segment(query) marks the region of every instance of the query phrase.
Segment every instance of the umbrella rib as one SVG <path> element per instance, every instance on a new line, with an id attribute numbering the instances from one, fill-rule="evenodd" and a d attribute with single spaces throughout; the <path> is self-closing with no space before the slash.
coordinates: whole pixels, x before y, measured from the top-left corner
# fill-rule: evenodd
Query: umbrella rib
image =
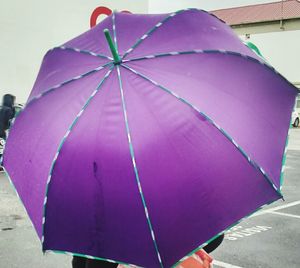
<path id="1" fill-rule="evenodd" d="M 122 60 L 137 47 L 147 38 L 161 26 L 170 19 L 180 13 L 187 11 L 197 11 L 206 13 L 214 17 L 223 23 L 227 25 L 225 21 L 222 20 L 215 15 L 205 10 L 194 8 L 189 8 L 185 9 L 179 10 L 170 14 L 162 20 L 149 30 L 132 45 L 124 54 L 122 58 Z"/>
<path id="2" fill-rule="evenodd" d="M 152 34 L 159 28 L 163 25 L 173 17 L 180 13 L 185 12 L 183 11 L 193 10 L 188 8 L 189 9 L 185 9 L 174 12 L 165 17 L 164 19 L 159 22 L 153 27 L 149 30 L 142 36 L 126 51 L 122 57 L 122 60 L 137 47 L 146 39 Z"/>
<path id="3" fill-rule="evenodd" d="M 181 97 L 177 94 L 171 90 L 161 85 L 155 81 L 139 72 L 135 70 L 124 64 L 121 64 L 121 66 L 134 73 L 140 77 L 156 86 L 158 88 L 168 93 L 182 102 L 190 107 L 202 116 L 212 125 L 226 137 L 235 147 L 246 159 L 248 162 L 250 164 L 262 174 L 263 176 L 281 198 L 283 198 L 280 189 L 278 189 L 269 176 L 264 170 L 263 168 L 258 165 L 255 161 L 250 158 L 247 154 L 237 143 L 227 132 L 216 123 L 207 115 L 203 112 L 201 111 L 195 106 L 185 99 Z"/>
<path id="4" fill-rule="evenodd" d="M 60 142 L 56 153 L 52 161 L 49 173 L 46 184 L 45 196 L 43 206 L 42 230 L 42 241 L 43 250 L 45 250 L 44 248 L 45 232 L 44 234 L 45 229 L 46 213 L 46 208 L 48 196 L 48 193 L 51 180 L 53 171 L 58 157 L 61 150 L 70 133 L 74 128 L 76 124 L 85 110 L 89 105 L 92 100 L 95 96 L 100 90 L 102 86 L 107 79 L 111 73 L 114 67 L 113 65 L 105 75 L 104 78 L 103 78 L 82 107 L 81 109 L 69 127 L 67 131 Z"/>
<path id="5" fill-rule="evenodd" d="M 278 75 L 288 83 L 291 85 L 300 93 L 300 90 L 298 89 L 289 81 L 282 75 L 273 67 L 266 62 L 265 61 L 261 61 L 257 59 L 247 55 L 237 52 L 225 50 L 208 50 L 194 49 L 196 50 L 182 51 L 177 51 L 147 55 L 146 56 L 122 60 L 123 64 L 124 63 L 135 61 L 151 59 L 164 57 L 175 56 L 185 55 L 192 54 L 215 54 L 230 55 L 240 57 L 253 62 L 258 63 L 262 65 L 271 71 Z"/>
<path id="6" fill-rule="evenodd" d="M 66 50 L 74 52 L 81 53 L 86 55 L 90 55 L 96 57 L 102 58 L 110 60 L 112 60 L 112 58 L 108 56 L 102 54 L 98 54 L 88 50 L 84 50 L 77 48 L 70 47 L 64 46 L 58 46 L 60 47 L 56 47 L 50 50 L 49 51 L 49 52 L 55 50 L 59 49 L 64 50 Z"/>
<path id="7" fill-rule="evenodd" d="M 118 75 L 119 85 L 121 96 L 123 111 L 124 118 L 126 129 L 129 147 L 132 162 L 135 174 L 135 176 L 139 191 L 142 201 L 144 209 L 145 214 L 150 231 L 153 242 L 158 258 L 160 265 L 162 268 L 164 267 L 161 258 L 155 236 L 148 210 L 143 192 L 139 176 L 138 169 L 136 164 L 134 150 L 132 142 L 131 134 L 128 121 L 127 113 L 126 104 L 124 96 L 122 81 L 119 66 L 117 66 L 117 71 Z"/>
<path id="8" fill-rule="evenodd" d="M 239 220 L 235 222 L 225 229 L 217 234 L 213 237 L 207 241 L 203 243 L 196 248 L 178 261 L 178 262 L 171 266 L 172 267 L 178 267 L 178 265 L 188 258 L 196 252 L 204 247 L 219 236 L 225 233 L 235 226 L 237 225 L 244 220 L 251 217 L 252 215 L 266 207 L 277 201 L 279 199 L 275 199 L 261 206 L 248 214 Z"/>
<path id="9" fill-rule="evenodd" d="M 117 53 L 118 53 L 117 37 L 116 30 L 116 24 L 115 11 L 113 11 L 112 16 L 112 20 L 113 34 L 115 46 Z"/>
<path id="10" fill-rule="evenodd" d="M 61 83 L 55 85 L 43 92 L 31 99 L 26 105 L 19 113 L 17 116 L 17 117 L 30 105 L 36 101 L 40 99 L 50 93 L 63 86 L 80 79 L 92 74 L 99 71 L 112 64 L 112 62 L 108 62 L 110 63 L 107 63 L 94 69 L 80 75 L 76 76 Z"/>

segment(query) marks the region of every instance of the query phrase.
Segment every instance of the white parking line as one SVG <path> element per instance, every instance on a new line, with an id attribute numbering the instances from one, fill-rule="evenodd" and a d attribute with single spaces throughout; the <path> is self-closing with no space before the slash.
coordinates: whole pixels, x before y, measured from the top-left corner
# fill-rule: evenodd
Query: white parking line
<path id="1" fill-rule="evenodd" d="M 300 201 L 294 201 L 296 202 L 292 202 L 285 205 L 279 206 L 272 208 L 263 210 L 254 214 L 250 216 L 250 218 L 253 217 L 259 216 L 268 213 L 283 209 L 290 207 L 295 206 L 300 204 Z"/>
<path id="2" fill-rule="evenodd" d="M 241 266 L 237 266 L 226 263 L 221 261 L 213 260 L 213 264 L 215 267 L 215 265 L 220 267 L 227 268 L 242 268 Z"/>
<path id="3" fill-rule="evenodd" d="M 272 211 L 268 213 L 279 215 L 291 217 L 300 219 L 300 216 L 292 214 L 279 212 L 273 211 Z"/>

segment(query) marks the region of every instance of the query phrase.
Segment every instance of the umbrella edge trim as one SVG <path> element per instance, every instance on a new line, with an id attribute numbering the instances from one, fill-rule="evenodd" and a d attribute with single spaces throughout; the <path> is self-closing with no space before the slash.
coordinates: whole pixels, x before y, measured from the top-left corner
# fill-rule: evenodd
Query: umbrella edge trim
<path id="1" fill-rule="evenodd" d="M 135 70 L 124 64 L 121 64 L 121 66 L 128 70 L 129 70 L 147 81 L 153 84 L 157 87 L 165 91 L 194 110 L 202 116 L 211 124 L 221 132 L 235 147 L 241 153 L 251 166 L 252 166 L 262 174 L 263 176 L 276 192 L 279 196 L 280 198 L 284 198 L 280 190 L 276 186 L 272 180 L 262 167 L 258 165 L 255 161 L 250 158 L 247 154 L 227 132 L 216 123 L 207 115 L 185 99 L 181 97 L 175 93 L 171 90 L 161 85 L 155 81 Z"/>
<path id="2" fill-rule="evenodd" d="M 44 249 L 45 234 L 46 212 L 46 208 L 48 196 L 49 188 L 51 181 L 52 176 L 55 166 L 57 160 L 63 146 L 69 135 L 75 126 L 81 116 L 89 105 L 91 101 L 100 90 L 102 86 L 111 73 L 114 67 L 113 65 L 108 72 L 105 75 L 96 88 L 87 100 L 73 121 L 59 144 L 55 155 L 53 159 L 51 164 L 49 173 L 46 184 L 45 195 L 43 205 L 42 229 L 42 236 L 41 240 L 42 246 Z"/>

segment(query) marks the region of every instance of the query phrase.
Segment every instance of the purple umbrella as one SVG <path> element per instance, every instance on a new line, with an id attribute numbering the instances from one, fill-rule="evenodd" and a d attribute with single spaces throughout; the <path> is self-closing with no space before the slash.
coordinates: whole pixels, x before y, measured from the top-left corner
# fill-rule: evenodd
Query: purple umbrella
<path id="1" fill-rule="evenodd" d="M 26 107 L 16 120 L 9 134 L 4 157 L 4 165 L 20 196 L 38 234 L 44 251 L 51 250 L 147 267 L 168 267 L 176 265 L 186 256 L 207 244 L 207 242 L 262 206 L 281 198 L 282 166 L 291 114 L 297 92 L 296 88 L 241 42 L 229 27 L 217 18 L 202 10 L 188 9 L 169 14 L 151 15 L 114 14 L 92 29 L 46 54 Z M 112 42 L 108 33 L 107 29 L 113 34 Z"/>

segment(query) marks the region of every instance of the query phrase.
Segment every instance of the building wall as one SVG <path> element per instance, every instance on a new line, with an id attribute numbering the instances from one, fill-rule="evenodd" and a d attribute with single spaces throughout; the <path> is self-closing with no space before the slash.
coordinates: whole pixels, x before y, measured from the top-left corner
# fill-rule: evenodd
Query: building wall
<path id="1" fill-rule="evenodd" d="M 53 0 L 49 1 L 31 0 L 23 1 L 12 0 L 8 1 L 2 1 L 0 7 L 0 99 L 4 93 L 11 93 L 17 96 L 17 102 L 22 103 L 26 101 L 31 90 L 40 66 L 43 57 L 48 50 L 64 43 L 72 38 L 89 29 L 89 22 L 92 11 L 99 6 L 106 6 L 113 10 L 122 10 L 126 9 L 138 13 L 147 13 L 148 9 L 148 0 L 141 0 L 137 1 L 131 0 L 124 1 L 114 0 L 103 0 L 99 1 L 93 0 L 79 0 L 67 1 Z"/>
<path id="2" fill-rule="evenodd" d="M 254 43 L 259 49 L 263 55 L 272 66 L 290 81 L 294 83 L 300 82 L 300 50 L 299 52 L 300 44 L 300 30 L 296 31 L 286 31 L 267 33 L 250 35 L 250 39 L 246 39 L 244 35 L 240 36 L 242 40 L 246 40 Z"/>

